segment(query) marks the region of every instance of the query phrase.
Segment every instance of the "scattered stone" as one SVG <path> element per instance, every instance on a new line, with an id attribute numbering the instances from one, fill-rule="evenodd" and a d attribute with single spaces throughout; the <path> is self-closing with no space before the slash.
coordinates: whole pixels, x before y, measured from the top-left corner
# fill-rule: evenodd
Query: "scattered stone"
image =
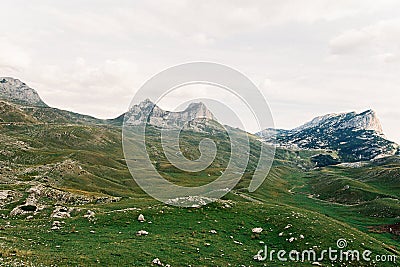
<path id="1" fill-rule="evenodd" d="M 282 232 L 277 235 L 282 236 L 283 236 L 284 233 Z"/>
<path id="2" fill-rule="evenodd" d="M 288 241 L 291 243 L 295 240 L 294 236 L 293 238 L 292 236 Z"/>
<path id="3" fill-rule="evenodd" d="M 317 262 L 313 262 L 312 265 L 319 266 L 323 266 L 321 263 Z"/>
<path id="4" fill-rule="evenodd" d="M 214 202 L 218 199 L 200 196 L 187 196 L 185 197 L 180 197 L 172 199 L 168 199 L 166 202 L 166 204 L 179 206 L 183 206 L 196 208 L 207 204 L 213 202 Z"/>
<path id="5" fill-rule="evenodd" d="M 300 237 L 302 239 L 304 239 L 304 235 L 301 234 Z"/>
<path id="6" fill-rule="evenodd" d="M 164 266 L 159 259 L 160 258 L 156 258 L 152 260 L 152 264 L 160 266 Z"/>
<path id="7" fill-rule="evenodd" d="M 289 224 L 283 229 L 288 229 L 292 227 L 292 226 L 293 225 Z"/>
<path id="8" fill-rule="evenodd" d="M 145 219 L 143 214 L 139 214 L 138 219 L 139 222 L 145 222 Z"/>
<path id="9" fill-rule="evenodd" d="M 91 211 L 92 210 L 87 210 L 87 213 L 83 216 L 84 218 L 93 219 L 95 216 L 95 212 Z"/>
<path id="10" fill-rule="evenodd" d="M 148 232 L 144 230 L 141 230 L 137 232 L 136 235 L 139 236 L 144 235 L 148 235 L 149 233 Z"/>
<path id="11" fill-rule="evenodd" d="M 70 209 L 66 208 L 68 207 L 61 206 L 57 206 L 53 211 L 51 215 L 52 218 L 69 218 L 71 217 L 70 213 Z"/>
<path id="12" fill-rule="evenodd" d="M 213 234 L 217 234 L 217 231 L 215 230 L 210 230 L 209 232 Z"/>
<path id="13" fill-rule="evenodd" d="M 13 202 L 17 200 L 21 197 L 22 197 L 22 193 L 18 192 L 19 191 L 7 190 L 0 190 L 0 207 L 12 202 Z"/>
<path id="14" fill-rule="evenodd" d="M 260 234 L 263 230 L 262 228 L 258 227 L 259 228 L 254 228 L 252 229 L 252 233 Z"/>

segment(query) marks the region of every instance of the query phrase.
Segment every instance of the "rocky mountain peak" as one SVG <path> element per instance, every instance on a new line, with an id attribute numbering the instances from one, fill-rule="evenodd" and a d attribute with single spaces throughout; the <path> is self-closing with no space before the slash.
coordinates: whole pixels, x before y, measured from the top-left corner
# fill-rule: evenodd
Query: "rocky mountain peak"
<path id="1" fill-rule="evenodd" d="M 47 106 L 41 99 L 36 91 L 28 86 L 23 82 L 18 79 L 13 78 L 9 77 L 0 77 L 0 98 L 14 103 L 27 105 L 36 106 L 46 107 Z"/>
<path id="2" fill-rule="evenodd" d="M 351 127 L 363 130 L 372 130 L 380 134 L 383 134 L 383 132 L 381 124 L 379 119 L 375 111 L 373 110 L 368 110 L 366 111 L 356 115 L 353 119 L 348 121 L 348 124 L 343 125 L 346 126 Z"/>
<path id="3" fill-rule="evenodd" d="M 148 97 L 147 99 L 146 99 L 139 103 L 139 107 L 143 107 L 141 108 L 147 107 L 151 107 L 155 105 Z"/>
<path id="4" fill-rule="evenodd" d="M 184 112 L 190 113 L 192 118 L 203 118 L 211 120 L 216 120 L 214 116 L 211 111 L 207 108 L 205 104 L 201 102 L 193 102 L 195 103 L 190 103 L 188 107 L 186 108 Z"/>
<path id="5" fill-rule="evenodd" d="M 380 122 L 375 111 L 373 110 L 369 110 L 359 113 L 354 112 L 338 113 L 327 114 L 327 115 L 317 117 L 305 124 L 292 130 L 296 132 L 301 131 L 312 128 L 321 128 L 332 127 L 336 129 L 366 130 L 374 131 L 379 134 L 383 135 L 382 127 Z"/>
<path id="6" fill-rule="evenodd" d="M 125 115 L 125 122 L 132 125 L 136 125 L 141 124 L 146 122 L 154 126 L 171 128 L 184 126 L 186 124 L 194 125 L 198 119 L 212 121 L 216 120 L 214 116 L 211 111 L 207 108 L 205 104 L 201 102 L 197 103 L 190 103 L 186 109 L 182 111 L 178 112 L 165 111 L 152 102 L 150 99 L 146 99 L 138 104 L 131 107 L 130 111 Z"/>
<path id="7" fill-rule="evenodd" d="M 276 144 L 287 148 L 302 149 L 321 149 L 337 151 L 341 161 L 356 161 L 369 160 L 394 155 L 398 152 L 399 145 L 389 140 L 384 136 L 381 124 L 375 111 L 369 110 L 360 113 L 350 112 L 329 114 L 317 117 L 301 126 L 291 130 L 267 129 L 256 134 L 268 142 Z"/>

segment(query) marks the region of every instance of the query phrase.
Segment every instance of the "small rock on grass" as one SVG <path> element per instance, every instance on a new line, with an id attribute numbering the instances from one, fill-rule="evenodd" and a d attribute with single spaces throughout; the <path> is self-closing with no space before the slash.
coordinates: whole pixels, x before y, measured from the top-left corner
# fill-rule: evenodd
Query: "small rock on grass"
<path id="1" fill-rule="evenodd" d="M 160 266 L 164 266 L 163 265 L 159 259 L 160 258 L 156 258 L 152 260 L 152 264 Z"/>
<path id="2" fill-rule="evenodd" d="M 252 229 L 252 233 L 260 234 L 263 230 L 262 228 L 258 227 L 259 228 L 254 228 Z"/>
<path id="3" fill-rule="evenodd" d="M 144 235 L 148 235 L 149 233 L 148 232 L 144 230 L 141 230 L 137 232 L 136 235 L 139 236 Z"/>
<path id="4" fill-rule="evenodd" d="M 283 229 L 288 229 L 292 227 L 292 226 L 293 225 L 289 224 Z"/>
<path id="5" fill-rule="evenodd" d="M 145 219 L 143 214 L 139 214 L 138 219 L 139 222 L 145 222 Z"/>
<path id="6" fill-rule="evenodd" d="M 161 266 L 170 267 L 170 266 L 169 264 L 165 264 L 165 265 L 161 262 L 159 258 L 156 258 L 152 260 L 152 264 L 154 265 Z"/>

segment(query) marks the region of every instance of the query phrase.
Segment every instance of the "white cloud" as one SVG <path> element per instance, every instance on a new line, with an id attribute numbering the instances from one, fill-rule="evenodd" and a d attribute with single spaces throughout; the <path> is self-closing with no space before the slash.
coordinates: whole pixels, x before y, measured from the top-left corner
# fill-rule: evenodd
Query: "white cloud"
<path id="1" fill-rule="evenodd" d="M 40 88 L 40 93 L 43 99 L 50 105 L 75 111 L 83 111 L 104 118 L 114 117 L 125 111 L 128 107 L 129 102 L 139 82 L 137 78 L 137 66 L 133 63 L 122 59 L 110 60 L 106 60 L 97 65 L 88 64 L 84 58 L 80 57 L 74 60 L 68 65 L 61 67 L 54 65 L 46 65 L 42 66 L 38 65 L 36 70 L 28 78 L 36 88 Z"/>
<path id="2" fill-rule="evenodd" d="M 104 0 L 92 1 L 57 1 L 45 0 L 38 3 L 24 2 L 24 9 L 19 1 L 2 1 L 2 9 L 7 10 L 0 18 L 0 76 L 8 75 L 17 77 L 32 85 L 50 105 L 102 117 L 113 117 L 124 111 L 127 107 L 135 90 L 154 74 L 170 66 L 194 60 L 219 62 L 233 67 L 247 74 L 251 79 L 262 83 L 264 92 L 270 101 L 278 126 L 291 128 L 321 113 L 375 108 L 383 118 L 385 131 L 392 131 L 400 142 L 400 129 L 394 118 L 388 116 L 398 109 L 398 85 L 400 81 L 398 74 L 400 58 L 399 33 L 400 2 L 395 0 L 315 0 L 293 1 L 289 0 L 243 1 L 232 0 L 210 1 L 171 0 L 159 1 L 121 1 L 116 5 Z"/>
<path id="3" fill-rule="evenodd" d="M 9 74 L 17 73 L 29 67 L 30 63 L 31 63 L 31 59 L 26 50 L 15 44 L 10 42 L 7 38 L 3 37 L 4 38 L 0 38 L 0 72 L 5 73 L 11 73 Z"/>
<path id="4" fill-rule="evenodd" d="M 331 53 L 337 55 L 353 55 L 366 54 L 381 60 L 384 62 L 392 62 L 400 53 L 400 19 L 393 19 L 391 20 L 383 20 L 371 25 L 357 29 L 351 29 L 344 32 L 333 38 L 330 42 Z"/>
<path id="5" fill-rule="evenodd" d="M 55 27 L 63 31 L 69 31 L 80 34 L 105 36 L 110 35 L 123 38 L 127 35 L 164 36 L 195 41 L 202 39 L 212 40 L 246 32 L 253 32 L 271 26 L 288 23 L 313 23 L 319 21 L 333 21 L 343 18 L 356 16 L 361 13 L 371 13 L 377 10 L 375 1 L 353 1 L 341 0 L 337 1 L 323 0 L 292 1 L 288 0 L 276 1 L 271 0 L 265 1 L 251 0 L 247 2 L 223 0 L 221 1 L 146 1 L 139 4 L 124 3 L 114 6 L 98 5 L 97 7 L 81 4 L 79 9 L 60 8 L 55 5 L 42 5 L 36 8 L 35 11 L 52 18 Z M 382 1 L 380 6 L 384 7 L 394 2 L 392 1 Z M 209 42 L 200 41 L 207 45 Z"/>

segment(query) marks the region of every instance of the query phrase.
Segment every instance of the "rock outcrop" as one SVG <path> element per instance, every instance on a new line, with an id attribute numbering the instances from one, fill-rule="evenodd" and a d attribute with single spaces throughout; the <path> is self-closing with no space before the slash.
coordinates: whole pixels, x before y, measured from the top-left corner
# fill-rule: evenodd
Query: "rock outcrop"
<path id="1" fill-rule="evenodd" d="M 394 155 L 398 152 L 399 148 L 398 144 L 388 140 L 384 136 L 381 124 L 374 110 L 368 110 L 361 113 L 354 112 L 335 114 L 330 114 L 318 117 L 303 125 L 292 130 L 272 129 L 266 129 L 256 134 L 267 142 L 276 144 L 276 145 L 292 149 L 319 149 L 334 150 L 338 152 L 341 161 L 346 162 L 351 162 L 369 160 Z"/>
<path id="2" fill-rule="evenodd" d="M 48 107 L 41 99 L 36 91 L 28 86 L 23 82 L 17 79 L 9 77 L 0 77 L 0 98 L 19 104 L 25 104 L 23 105 L 42 107 Z"/>

